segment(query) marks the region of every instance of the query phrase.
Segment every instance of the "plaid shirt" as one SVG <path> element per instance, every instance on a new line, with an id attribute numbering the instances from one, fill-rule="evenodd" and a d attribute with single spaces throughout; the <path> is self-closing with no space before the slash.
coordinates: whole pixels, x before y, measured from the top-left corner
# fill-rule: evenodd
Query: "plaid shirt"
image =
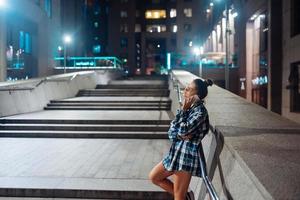
<path id="1" fill-rule="evenodd" d="M 204 136 L 208 133 L 209 129 L 209 119 L 207 111 L 204 105 L 202 100 L 194 104 L 188 111 L 178 110 L 174 120 L 172 121 L 168 134 L 169 138 L 172 142 L 172 144 L 168 154 L 167 154 L 163 160 L 163 165 L 167 171 L 178 171 L 183 170 L 189 172 L 194 176 L 198 176 L 201 177 L 199 145 Z M 192 138 L 188 140 L 183 140 L 182 136 L 190 135 L 191 133 Z"/>

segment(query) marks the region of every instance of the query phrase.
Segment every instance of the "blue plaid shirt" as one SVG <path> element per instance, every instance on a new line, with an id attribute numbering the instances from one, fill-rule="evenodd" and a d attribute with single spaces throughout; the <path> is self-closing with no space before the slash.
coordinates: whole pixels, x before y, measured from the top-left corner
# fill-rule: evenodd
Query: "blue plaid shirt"
<path id="1" fill-rule="evenodd" d="M 168 136 L 172 143 L 170 150 L 163 160 L 163 164 L 166 170 L 171 171 L 178 171 L 183 170 L 189 172 L 194 176 L 200 176 L 201 178 L 200 162 L 199 145 L 204 136 L 208 133 L 209 129 L 209 119 L 207 111 L 202 100 L 193 105 L 188 111 L 178 110 L 174 120 L 171 123 L 170 128 L 168 132 Z M 188 140 L 182 139 L 182 136 L 186 136 L 191 134 L 192 138 Z"/>

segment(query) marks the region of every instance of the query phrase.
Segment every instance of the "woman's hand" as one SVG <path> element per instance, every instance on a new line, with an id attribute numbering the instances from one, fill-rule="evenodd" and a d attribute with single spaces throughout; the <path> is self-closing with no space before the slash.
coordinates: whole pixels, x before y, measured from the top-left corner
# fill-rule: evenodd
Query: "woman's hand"
<path id="1" fill-rule="evenodd" d="M 180 137 L 184 140 L 190 140 L 192 138 L 192 134 L 187 134 L 189 135 L 182 136 Z"/>
<path id="2" fill-rule="evenodd" d="M 193 96 L 189 98 L 185 98 L 184 100 L 182 109 L 186 111 L 187 110 L 191 107 L 191 105 L 197 101 L 198 99 L 199 101 L 199 97 L 197 95 L 193 95 Z"/>

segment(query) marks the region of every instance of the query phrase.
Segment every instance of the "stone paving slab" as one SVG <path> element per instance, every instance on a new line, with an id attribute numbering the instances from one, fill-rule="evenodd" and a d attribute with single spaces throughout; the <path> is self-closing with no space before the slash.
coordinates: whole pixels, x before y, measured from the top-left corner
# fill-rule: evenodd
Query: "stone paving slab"
<path id="1" fill-rule="evenodd" d="M 172 113 L 169 111 L 125 111 L 121 110 L 115 111 L 98 111 L 92 110 L 88 111 L 78 110 L 74 111 L 60 110 L 50 111 L 42 111 L 30 113 L 22 114 L 11 116 L 0 118 L 1 119 L 54 119 L 63 120 L 70 119 L 81 120 L 127 120 L 125 119 L 134 120 L 168 120 L 172 119 Z"/>
<path id="2" fill-rule="evenodd" d="M 127 191 L 162 192 L 162 190 L 152 184 L 148 179 L 148 174 L 152 167 L 159 162 L 168 151 L 170 144 L 168 140 L 144 140 L 132 139 L 128 140 L 116 139 L 32 139 L 26 138 L 22 139 L 6 138 L 0 138 L 0 192 L 5 188 L 51 189 L 68 190 L 68 191 L 75 190 L 116 191 Z"/>
<path id="3" fill-rule="evenodd" d="M 300 134 L 291 134 L 282 132 L 281 134 L 276 134 L 264 133 L 249 135 L 241 137 L 225 137 L 226 144 L 230 144 L 239 154 L 243 161 L 259 181 L 275 199 L 300 199 L 300 169 Z"/>

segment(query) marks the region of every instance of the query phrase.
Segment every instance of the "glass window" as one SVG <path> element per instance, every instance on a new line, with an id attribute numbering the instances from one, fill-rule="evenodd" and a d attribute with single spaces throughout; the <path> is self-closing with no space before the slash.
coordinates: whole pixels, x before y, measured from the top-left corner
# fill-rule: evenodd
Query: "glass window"
<path id="1" fill-rule="evenodd" d="M 27 52 L 28 54 L 31 53 L 32 49 L 32 39 L 30 34 L 29 33 L 25 33 L 25 49 L 24 49 L 26 54 Z"/>
<path id="2" fill-rule="evenodd" d="M 298 0 L 292 0 L 291 3 L 291 36 L 294 36 L 300 34 L 300 1 Z"/>
<path id="3" fill-rule="evenodd" d="M 128 31 L 128 25 L 126 24 L 121 24 L 120 28 L 120 32 L 125 33 L 129 32 Z"/>
<path id="4" fill-rule="evenodd" d="M 25 47 L 25 41 L 24 43 L 25 39 L 25 33 L 22 31 L 20 31 L 19 34 L 19 49 L 24 49 Z"/>
<path id="5" fill-rule="evenodd" d="M 177 25 L 173 25 L 172 28 L 172 32 L 176 33 L 178 29 Z"/>
<path id="6" fill-rule="evenodd" d="M 121 18 L 127 18 L 128 16 L 127 11 L 121 11 L 120 14 Z"/>
<path id="7" fill-rule="evenodd" d="M 52 0 L 44 0 L 44 7 L 48 17 L 50 18 L 52 15 Z"/>
<path id="8" fill-rule="evenodd" d="M 177 16 L 177 12 L 176 9 L 171 9 L 170 12 L 170 18 L 175 18 Z"/>
<path id="9" fill-rule="evenodd" d="M 184 24 L 184 29 L 186 32 L 190 32 L 192 28 L 192 25 L 190 24 Z"/>
<path id="10" fill-rule="evenodd" d="M 166 25 L 147 25 L 146 28 L 147 33 L 148 32 L 152 32 L 150 33 L 155 32 L 166 32 Z"/>
<path id="11" fill-rule="evenodd" d="M 127 47 L 128 45 L 128 39 L 126 38 L 121 38 L 120 42 L 120 46 L 123 47 Z"/>
<path id="12" fill-rule="evenodd" d="M 192 8 L 184 8 L 183 12 L 184 12 L 185 17 L 192 17 Z"/>
<path id="13" fill-rule="evenodd" d="M 190 39 L 185 39 L 184 42 L 184 46 L 186 47 L 190 47 L 191 43 L 192 45 L 192 40 Z"/>
<path id="14" fill-rule="evenodd" d="M 289 81 L 289 85 L 286 88 L 291 90 L 290 94 L 291 102 L 290 108 L 291 112 L 300 112 L 300 62 L 296 63 L 291 64 L 291 69 L 288 80 Z"/>
<path id="15" fill-rule="evenodd" d="M 145 13 L 145 18 L 148 19 L 157 19 L 166 18 L 166 10 L 147 10 Z"/>
<path id="16" fill-rule="evenodd" d="M 135 24 L 135 32 L 141 32 L 141 25 L 139 24 Z"/>
<path id="17" fill-rule="evenodd" d="M 101 45 L 94 45 L 93 48 L 93 53 L 97 54 L 101 53 Z"/>

